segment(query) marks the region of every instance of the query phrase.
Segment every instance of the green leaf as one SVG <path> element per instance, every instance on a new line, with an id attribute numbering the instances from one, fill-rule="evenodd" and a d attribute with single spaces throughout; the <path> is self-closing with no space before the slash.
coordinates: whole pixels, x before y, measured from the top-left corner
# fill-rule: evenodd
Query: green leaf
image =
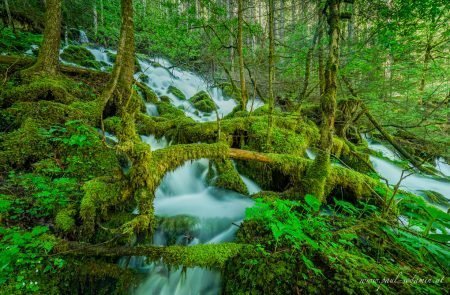
<path id="1" fill-rule="evenodd" d="M 441 242 L 448 243 L 450 242 L 450 235 L 446 234 L 429 234 L 427 237 L 433 240 Z"/>
<path id="2" fill-rule="evenodd" d="M 315 212 L 319 211 L 321 204 L 321 203 L 315 196 L 307 194 L 305 197 L 305 201 L 311 208 L 314 212 Z"/>

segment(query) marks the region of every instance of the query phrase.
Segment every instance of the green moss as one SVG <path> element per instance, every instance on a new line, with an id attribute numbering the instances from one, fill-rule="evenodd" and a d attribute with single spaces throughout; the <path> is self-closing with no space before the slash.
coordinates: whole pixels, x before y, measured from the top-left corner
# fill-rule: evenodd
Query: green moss
<path id="1" fill-rule="evenodd" d="M 126 189 L 126 184 L 112 178 L 100 177 L 91 180 L 85 183 L 82 188 L 85 194 L 81 201 L 80 208 L 80 216 L 83 222 L 83 231 L 87 240 L 94 233 L 95 223 L 98 215 L 106 216 L 108 208 L 120 203 L 124 201 L 130 197 L 130 193 Z"/>
<path id="2" fill-rule="evenodd" d="M 118 133 L 121 126 L 121 121 L 120 117 L 114 116 L 106 118 L 104 121 L 103 120 L 105 130 L 110 133 L 115 134 L 117 134 Z"/>
<path id="3" fill-rule="evenodd" d="M 32 77 L 30 83 L 25 83 L 19 86 L 7 88 L 1 91 L 1 97 L 4 99 L 2 104 L 8 106 L 17 101 L 32 101 L 45 100 L 58 102 L 68 104 L 76 100 L 75 96 L 72 94 L 79 95 L 78 88 L 79 90 L 78 84 L 62 76 L 46 76 L 40 75 Z"/>
<path id="4" fill-rule="evenodd" d="M 158 102 L 158 97 L 154 91 L 151 88 L 144 84 L 140 83 L 136 86 L 138 86 L 140 90 L 145 101 L 148 102 L 154 103 Z"/>
<path id="5" fill-rule="evenodd" d="M 204 91 L 200 91 L 192 97 L 189 100 L 196 109 L 200 111 L 208 113 L 212 112 L 216 110 L 216 106 L 214 102 L 208 93 Z"/>
<path id="6" fill-rule="evenodd" d="M 168 93 L 170 93 L 174 95 L 176 97 L 181 100 L 186 100 L 186 97 L 184 93 L 179 89 L 172 85 L 170 85 L 168 89 Z"/>
<path id="7" fill-rule="evenodd" d="M 181 118 L 185 117 L 185 115 L 183 111 L 174 106 L 169 103 L 163 101 L 156 104 L 159 113 L 161 117 L 173 119 L 177 118 Z"/>
<path id="8" fill-rule="evenodd" d="M 0 134 L 0 169 L 4 170 L 9 166 L 20 168 L 24 168 L 48 156 L 48 154 L 51 149 L 50 145 L 37 122 L 31 119 L 26 119 L 22 125 L 18 130 L 4 134 Z"/>
<path id="9" fill-rule="evenodd" d="M 230 83 L 223 83 L 219 85 L 225 95 L 232 98 L 238 102 L 240 102 L 241 94 L 240 89 L 236 88 L 233 88 L 232 84 Z"/>
<path id="10" fill-rule="evenodd" d="M 139 80 L 145 83 L 148 83 L 149 82 L 149 78 L 146 74 L 142 73 L 139 75 Z"/>
<path id="11" fill-rule="evenodd" d="M 85 47 L 81 46 L 70 45 L 64 49 L 60 56 L 65 61 L 76 64 L 81 66 L 95 69 L 99 70 L 101 67 L 101 63 L 95 60 L 95 56 Z"/>
<path id="12" fill-rule="evenodd" d="M 374 170 L 371 163 L 369 160 L 369 155 L 365 153 L 361 153 L 356 146 L 349 142 L 341 138 L 335 136 L 333 139 L 333 143 L 331 153 L 341 161 L 347 166 L 359 172 L 366 173 L 375 171 Z"/>
<path id="13" fill-rule="evenodd" d="M 61 210 L 56 214 L 55 221 L 56 228 L 64 232 L 68 232 L 73 230 L 75 226 L 75 221 L 74 216 L 76 213 L 76 211 L 72 209 L 68 208 Z"/>
<path id="14" fill-rule="evenodd" d="M 170 105 L 171 100 L 170 102 L 170 97 L 169 97 L 165 95 L 164 95 L 160 97 L 160 99 L 162 102 L 169 103 Z"/>
<path id="15" fill-rule="evenodd" d="M 245 184 L 242 180 L 239 174 L 236 170 L 231 160 L 218 160 L 213 162 L 217 168 L 218 176 L 214 183 L 215 186 L 220 187 L 241 193 L 241 194 L 248 195 L 248 190 Z"/>

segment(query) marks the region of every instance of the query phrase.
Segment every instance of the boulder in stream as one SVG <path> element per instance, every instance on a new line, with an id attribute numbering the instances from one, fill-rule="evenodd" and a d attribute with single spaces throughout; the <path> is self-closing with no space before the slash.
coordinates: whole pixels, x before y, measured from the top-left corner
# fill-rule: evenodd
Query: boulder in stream
<path id="1" fill-rule="evenodd" d="M 193 106 L 198 110 L 206 113 L 210 113 L 216 110 L 216 106 L 214 102 L 210 96 L 207 92 L 202 90 L 189 99 Z"/>

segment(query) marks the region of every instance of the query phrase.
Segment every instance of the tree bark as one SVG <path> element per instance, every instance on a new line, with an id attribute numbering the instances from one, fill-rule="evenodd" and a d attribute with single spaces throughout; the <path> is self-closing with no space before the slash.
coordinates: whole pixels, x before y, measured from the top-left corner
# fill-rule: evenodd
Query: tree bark
<path id="1" fill-rule="evenodd" d="M 245 73 L 243 50 L 243 25 L 244 21 L 243 16 L 243 0 L 238 0 L 238 30 L 237 45 L 237 49 L 239 57 L 239 73 L 240 77 L 241 95 L 241 108 L 242 110 L 246 110 L 247 100 L 247 93 L 246 88 Z"/>
<path id="2" fill-rule="evenodd" d="M 275 52 L 275 16 L 274 18 L 275 11 L 275 7 L 274 0 L 269 0 L 269 82 L 268 88 L 269 94 L 269 102 L 268 125 L 268 129 L 266 145 L 268 147 L 270 147 L 271 134 L 273 125 L 273 114 L 275 101 L 273 89 L 273 85 L 275 70 L 275 62 L 274 58 Z"/>
<path id="3" fill-rule="evenodd" d="M 333 143 L 334 125 L 336 109 L 337 81 L 337 75 L 339 63 L 339 54 L 340 32 L 339 21 L 340 23 L 340 0 L 327 0 L 328 13 L 327 17 L 329 28 L 329 51 L 326 69 L 325 70 L 325 88 L 324 93 L 321 97 L 320 102 L 321 115 L 322 119 L 320 130 L 319 152 L 312 165 L 308 169 L 304 185 L 307 189 L 307 193 L 314 195 L 322 201 L 325 196 L 325 187 L 326 181 L 330 174 L 331 169 L 330 156 Z"/>
<path id="4" fill-rule="evenodd" d="M 15 32 L 15 30 L 14 21 L 13 21 L 9 6 L 8 0 L 4 0 L 5 9 L 7 14 L 8 21 L 8 25 L 12 27 L 14 34 Z"/>
<path id="5" fill-rule="evenodd" d="M 47 0 L 46 4 L 45 25 L 43 40 L 36 63 L 29 68 L 23 71 L 23 74 L 43 73 L 53 75 L 58 72 L 59 58 L 59 51 L 61 39 L 62 4 L 62 0 Z"/>

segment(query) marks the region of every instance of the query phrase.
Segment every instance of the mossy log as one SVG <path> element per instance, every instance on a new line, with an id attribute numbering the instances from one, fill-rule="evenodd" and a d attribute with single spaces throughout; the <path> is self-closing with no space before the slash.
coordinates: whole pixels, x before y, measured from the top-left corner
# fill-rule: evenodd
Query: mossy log
<path id="1" fill-rule="evenodd" d="M 247 245 L 232 243 L 195 245 L 190 247 L 184 246 L 169 246 L 165 247 L 155 246 L 137 246 L 133 247 L 125 246 L 113 246 L 97 245 L 75 242 L 62 241 L 55 249 L 57 254 L 62 255 L 91 256 L 111 257 L 136 256 L 145 256 L 151 261 L 158 261 L 161 259 L 167 265 L 172 266 L 195 267 L 203 267 L 208 268 L 223 269 L 227 260 L 235 256 L 246 247 L 252 247 Z"/>
<path id="2" fill-rule="evenodd" d="M 199 144 L 177 145 L 164 149 L 158 150 L 153 153 L 153 158 L 149 166 L 152 171 L 149 175 L 152 179 L 152 186 L 156 189 L 165 173 L 174 170 L 186 161 L 195 159 L 206 158 L 229 158 L 238 160 L 262 162 L 271 165 L 276 168 L 291 176 L 293 182 L 302 185 L 304 176 L 309 167 L 313 166 L 313 161 L 302 157 L 285 154 L 269 154 L 231 148 L 221 142 L 216 144 Z M 328 194 L 338 187 L 343 188 L 353 196 L 358 199 L 370 198 L 375 195 L 374 188 L 378 186 L 384 186 L 381 182 L 366 175 L 343 167 L 335 166 L 331 166 L 330 170 L 330 174 L 325 183 L 325 194 Z"/>

